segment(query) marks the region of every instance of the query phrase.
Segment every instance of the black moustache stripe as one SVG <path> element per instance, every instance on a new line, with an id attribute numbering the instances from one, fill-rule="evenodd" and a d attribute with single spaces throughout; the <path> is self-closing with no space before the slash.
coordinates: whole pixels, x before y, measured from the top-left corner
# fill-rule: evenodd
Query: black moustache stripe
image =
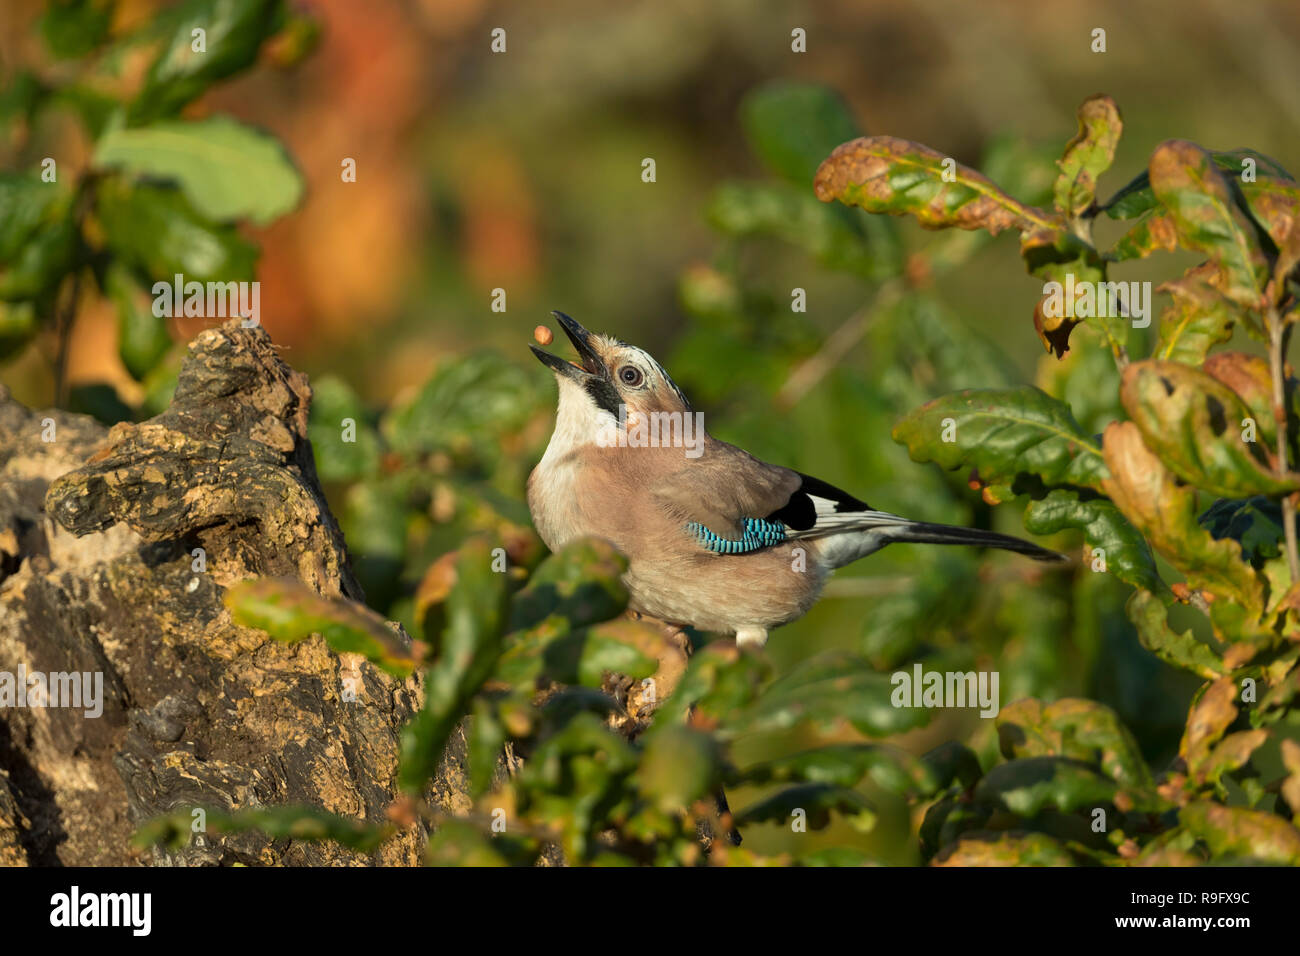
<path id="1" fill-rule="evenodd" d="M 619 407 L 621 403 L 619 394 L 610 383 L 600 378 L 590 378 L 583 384 L 597 406 L 617 417 Z"/>

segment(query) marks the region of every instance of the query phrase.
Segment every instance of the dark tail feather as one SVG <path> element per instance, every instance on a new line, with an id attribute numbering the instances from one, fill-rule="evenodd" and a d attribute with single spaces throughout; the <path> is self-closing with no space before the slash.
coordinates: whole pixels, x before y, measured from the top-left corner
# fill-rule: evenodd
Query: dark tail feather
<path id="1" fill-rule="evenodd" d="M 936 544 L 948 544 L 989 547 L 1013 551 L 1041 561 L 1061 562 L 1069 559 L 1063 555 L 1018 538 L 990 531 L 914 521 L 910 521 L 889 529 L 886 533 L 889 541 Z"/>

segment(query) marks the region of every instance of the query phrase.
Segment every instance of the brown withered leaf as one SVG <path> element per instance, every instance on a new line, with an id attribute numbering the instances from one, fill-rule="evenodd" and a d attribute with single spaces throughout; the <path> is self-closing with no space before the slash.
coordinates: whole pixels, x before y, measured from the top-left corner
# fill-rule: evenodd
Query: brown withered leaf
<path id="1" fill-rule="evenodd" d="M 1258 644 L 1250 641 L 1243 641 L 1232 645 L 1225 650 L 1223 657 L 1225 666 L 1230 670 L 1236 670 L 1247 665 L 1262 649 Z"/>
<path id="2" fill-rule="evenodd" d="M 1110 423 L 1103 436 L 1103 456 L 1109 475 L 1103 482 L 1103 490 L 1157 551 L 1184 574 L 1191 586 L 1224 596 L 1251 611 L 1262 611 L 1264 600 L 1263 584 L 1250 566 L 1243 562 L 1239 543 L 1231 539 L 1215 540 L 1197 521 L 1196 489 L 1180 483 L 1148 447 L 1134 422 Z"/>
<path id="3" fill-rule="evenodd" d="M 1195 767 L 1196 777 L 1199 784 L 1217 784 L 1223 775 L 1237 770 L 1246 765 L 1252 756 L 1264 743 L 1268 737 L 1268 731 L 1260 728 L 1226 735 Z"/>
<path id="4" fill-rule="evenodd" d="M 1179 752 L 1191 770 L 1195 771 L 1208 753 L 1211 746 L 1218 741 L 1237 718 L 1237 683 L 1230 677 L 1223 677 L 1209 684 L 1191 709 L 1179 748 Z"/>
<path id="5" fill-rule="evenodd" d="M 459 554 L 453 551 L 443 555 L 429 567 L 420 582 L 415 597 L 416 618 L 422 625 L 430 609 L 444 602 L 456 584 L 456 562 Z"/>
<path id="6" fill-rule="evenodd" d="M 1281 753 L 1284 766 L 1288 773 L 1282 785 L 1281 790 L 1282 795 L 1295 816 L 1300 817 L 1300 743 L 1289 739 L 1282 739 L 1281 744 Z"/>
<path id="7" fill-rule="evenodd" d="M 1095 249 L 1073 233 L 1052 225 L 1037 226 L 1021 234 L 1020 252 L 1031 275 L 1044 281 L 1043 296 L 1036 305 L 1034 319 L 1035 327 L 1045 348 L 1060 357 L 1068 350 L 1070 330 L 1086 320 L 1103 334 L 1116 357 L 1123 351 L 1128 335 L 1128 318 L 1111 309 L 1098 308 L 1095 292 L 1106 279 L 1105 264 Z M 1047 304 L 1054 301 L 1056 306 L 1049 314 Z M 1074 291 L 1072 297 L 1065 294 L 1072 286 Z M 1055 284 L 1056 288 L 1049 292 L 1049 284 Z"/>
<path id="8" fill-rule="evenodd" d="M 1058 359 L 1063 357 L 1069 349 L 1069 337 L 1074 327 L 1081 324 L 1081 320 L 1066 315 L 1058 316 L 1049 316 L 1045 314 L 1043 306 L 1049 297 L 1045 294 L 1039 300 L 1034 309 L 1033 322 L 1035 330 L 1047 351 L 1054 354 Z"/>

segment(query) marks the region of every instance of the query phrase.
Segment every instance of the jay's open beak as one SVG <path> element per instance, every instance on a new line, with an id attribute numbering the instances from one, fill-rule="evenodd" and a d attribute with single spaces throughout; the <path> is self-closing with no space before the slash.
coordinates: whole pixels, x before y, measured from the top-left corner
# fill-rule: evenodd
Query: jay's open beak
<path id="1" fill-rule="evenodd" d="M 574 364 L 532 345 L 530 347 L 539 360 L 557 373 L 581 382 L 594 376 L 609 380 L 609 370 L 591 344 L 592 335 L 577 322 L 566 314 L 554 310 L 552 314 L 560 324 L 577 351 L 581 364 Z"/>

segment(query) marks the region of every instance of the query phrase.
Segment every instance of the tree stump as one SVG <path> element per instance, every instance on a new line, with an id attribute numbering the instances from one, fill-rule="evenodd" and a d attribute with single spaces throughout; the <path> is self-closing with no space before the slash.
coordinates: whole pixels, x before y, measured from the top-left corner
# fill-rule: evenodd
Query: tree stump
<path id="1" fill-rule="evenodd" d="M 87 416 L 27 410 L 0 387 L 0 672 L 103 674 L 102 714 L 88 718 L 82 709 L 27 706 L 0 708 L 0 864 L 67 865 L 193 865 L 233 863 L 313 865 L 419 864 L 426 833 L 416 822 L 369 857 L 331 844 L 271 839 L 257 832 L 197 837 L 180 852 L 151 851 L 136 862 L 126 844 L 135 826 L 149 817 L 191 805 L 221 808 L 305 802 L 356 818 L 380 820 L 394 797 L 399 728 L 421 703 L 419 679 L 396 680 L 361 661 L 362 691 L 354 702 L 342 700 L 341 661 L 318 636 L 289 647 L 233 622 L 221 599 L 227 586 L 255 575 L 293 575 L 321 594 L 362 599 L 339 529 L 321 492 L 306 431 L 311 392 L 305 376 L 283 363 L 262 328 L 245 329 L 238 320 L 204 331 L 191 343 L 169 409 L 151 420 L 106 429 Z M 464 777 L 451 765 L 434 784 L 440 798 L 454 800 Z"/>

